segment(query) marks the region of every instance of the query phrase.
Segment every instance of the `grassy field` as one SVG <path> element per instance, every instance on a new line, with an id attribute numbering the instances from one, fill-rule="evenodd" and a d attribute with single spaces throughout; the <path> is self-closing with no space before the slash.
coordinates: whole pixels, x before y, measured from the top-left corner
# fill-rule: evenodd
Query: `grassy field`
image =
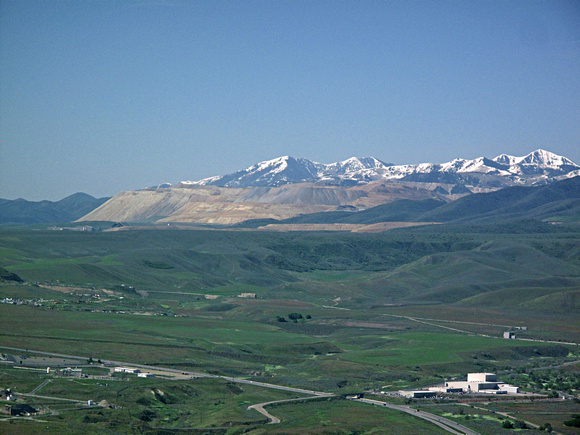
<path id="1" fill-rule="evenodd" d="M 530 391 L 547 393 L 552 383 L 579 394 L 567 367 L 555 368 L 546 381 L 525 382 L 535 369 L 574 361 L 580 357 L 578 347 L 567 342 L 580 342 L 578 287 L 580 280 L 580 252 L 576 231 L 532 235 L 448 231 L 440 226 L 431 233 L 416 228 L 375 235 L 322 233 L 275 234 L 226 231 L 139 231 L 91 233 L 0 230 L 0 266 L 20 276 L 25 282 L 0 282 L 0 299 L 13 298 L 0 304 L 0 318 L 9 319 L 0 330 L 0 345 L 81 356 L 87 359 L 107 359 L 216 374 L 341 394 L 367 390 L 415 388 L 466 376 L 468 372 L 498 372 Z M 221 381 L 194 380 L 181 383 L 159 379 L 133 379 L 104 384 L 95 380 L 53 380 L 42 389 L 43 394 L 60 397 L 116 401 L 120 409 L 73 409 L 43 418 L 49 425 L 22 421 L 0 423 L 14 433 L 41 432 L 81 433 L 90 422 L 102 433 L 150 431 L 154 428 L 215 428 L 218 433 L 237 433 L 247 429 L 256 433 L 356 433 L 436 433 L 434 426 L 391 411 L 340 400 L 275 406 L 284 422 L 265 428 L 262 415 L 245 409 L 251 404 L 291 397 L 289 393 L 243 386 L 241 392 Z M 48 378 L 41 373 L 0 367 L 2 383 L 21 392 L 29 392 Z M 502 333 L 512 329 L 519 338 L 545 341 L 503 340 Z M 176 400 L 164 404 L 157 389 Z M 257 294 L 256 299 L 236 297 L 244 292 Z M 482 427 L 498 423 L 478 417 Z"/>

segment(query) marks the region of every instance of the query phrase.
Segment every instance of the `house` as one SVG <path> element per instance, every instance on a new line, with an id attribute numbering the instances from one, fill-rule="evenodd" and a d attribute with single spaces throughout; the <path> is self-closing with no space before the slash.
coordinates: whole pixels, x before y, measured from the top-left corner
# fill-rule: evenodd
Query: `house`
<path id="1" fill-rule="evenodd" d="M 5 413 L 6 413 L 12 416 L 24 416 L 37 413 L 39 411 L 27 404 L 15 404 L 13 405 L 6 405 L 5 409 Z"/>
<path id="2" fill-rule="evenodd" d="M 7 390 L 0 390 L 0 399 L 3 400 L 9 401 L 14 400 L 14 397 L 10 389 L 5 389 Z"/>
<path id="3" fill-rule="evenodd" d="M 256 293 L 242 293 L 238 295 L 238 298 L 257 298 Z"/>
<path id="4" fill-rule="evenodd" d="M 504 331 L 503 338 L 506 339 L 516 339 L 516 337 L 515 333 L 507 331 L 505 333 Z"/>

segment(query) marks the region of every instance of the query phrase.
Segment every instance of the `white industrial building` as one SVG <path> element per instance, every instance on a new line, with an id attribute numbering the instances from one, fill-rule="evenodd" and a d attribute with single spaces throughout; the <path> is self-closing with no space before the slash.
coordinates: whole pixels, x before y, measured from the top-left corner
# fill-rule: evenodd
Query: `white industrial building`
<path id="1" fill-rule="evenodd" d="M 140 373 L 140 369 L 128 367 L 115 367 L 114 371 L 118 373 L 127 373 L 136 374 Z"/>
<path id="2" fill-rule="evenodd" d="M 436 392 L 435 391 L 427 390 L 400 390 L 399 393 L 402 396 L 408 398 L 431 398 L 436 396 Z"/>
<path id="3" fill-rule="evenodd" d="M 447 382 L 442 386 L 434 387 L 430 388 L 431 391 L 435 391 L 453 393 L 453 392 L 476 393 L 498 394 L 515 393 L 519 393 L 519 388 L 502 382 L 497 380 L 496 374 L 490 373 L 469 373 L 467 377 L 467 381 L 461 381 Z"/>

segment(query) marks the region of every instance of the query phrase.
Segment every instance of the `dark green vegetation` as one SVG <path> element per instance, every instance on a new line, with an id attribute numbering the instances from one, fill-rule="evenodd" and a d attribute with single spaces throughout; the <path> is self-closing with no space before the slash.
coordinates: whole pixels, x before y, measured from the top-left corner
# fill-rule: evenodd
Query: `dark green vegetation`
<path id="1" fill-rule="evenodd" d="M 0 301 L 0 319 L 10 319 L 0 329 L 0 345 L 82 356 L 88 360 L 113 360 L 222 375 L 340 394 L 382 389 L 393 390 L 430 385 L 473 372 L 495 372 L 526 390 L 546 394 L 554 390 L 578 396 L 578 365 L 561 365 L 578 360 L 580 333 L 580 232 L 576 223 L 554 225 L 532 219 L 420 227 L 378 234 L 334 233 L 262 233 L 246 231 L 150 230 L 95 232 L 5 230 L 0 232 Z M 162 428 L 222 428 L 219 433 L 305 433 L 373 433 L 437 433 L 433 425 L 393 411 L 338 399 L 279 405 L 269 410 L 283 420 L 280 425 L 264 427 L 264 416 L 247 409 L 247 405 L 293 397 L 297 394 L 216 380 L 171 380 L 129 377 L 129 381 L 98 382 L 92 379 L 53 381 L 42 388 L 43 395 L 86 400 L 106 400 L 123 408 L 62 410 L 58 416 L 43 417 L 49 424 L 19 421 L 2 425 L 16 428 L 13 433 L 32 431 L 84 433 L 88 423 L 95 433 L 152 431 Z M 0 366 L 1 386 L 28 393 L 45 381 L 46 373 Z M 456 417 L 484 433 L 497 433 L 502 423 L 498 416 L 489 419 Z M 578 411 L 539 421 L 560 429 Z M 504 340 L 502 333 L 511 330 L 519 338 L 544 341 Z M 512 421 L 528 419 L 518 415 Z"/>
<path id="2" fill-rule="evenodd" d="M 82 193 L 76 193 L 56 202 L 48 201 L 41 201 L 35 202 L 22 199 L 12 200 L 0 199 L 0 224 L 11 224 L 9 223 L 24 224 L 53 223 L 68 222 L 76 220 L 85 215 L 107 201 L 110 198 L 95 198 L 89 195 Z"/>

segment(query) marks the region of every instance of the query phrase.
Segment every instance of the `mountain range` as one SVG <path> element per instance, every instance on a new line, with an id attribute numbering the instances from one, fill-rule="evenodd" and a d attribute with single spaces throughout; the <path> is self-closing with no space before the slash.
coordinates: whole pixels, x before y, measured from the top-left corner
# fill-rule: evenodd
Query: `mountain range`
<path id="1" fill-rule="evenodd" d="M 491 159 L 481 157 L 471 160 L 457 159 L 441 164 L 426 163 L 411 165 L 396 165 L 383 162 L 373 157 L 358 158 L 354 157 L 344 161 L 328 164 L 317 163 L 306 159 L 286 156 L 256 164 L 248 168 L 226 175 L 212 177 L 197 181 L 183 181 L 179 185 L 211 185 L 223 187 L 277 187 L 285 184 L 300 183 L 321 183 L 330 185 L 351 186 L 377 181 L 404 181 L 458 184 L 473 188 L 496 188 L 514 185 L 529 185 L 548 182 L 554 178 L 575 175 L 580 175 L 580 166 L 564 157 L 539 149 L 523 157 L 516 157 L 503 154 Z"/>
<path id="2" fill-rule="evenodd" d="M 515 186 L 539 186 L 580 175 L 580 167 L 569 159 L 543 150 L 537 150 L 523 157 L 516 157 L 503 154 L 493 159 L 483 157 L 472 160 L 458 159 L 442 164 L 392 165 L 373 158 L 352 158 L 338 163 L 322 164 L 286 156 L 262 162 L 231 174 L 213 177 L 197 181 L 184 181 L 175 185 L 166 184 L 137 191 L 122 192 L 80 220 L 87 221 L 138 221 L 148 223 L 189 223 L 230 225 L 250 220 L 279 221 L 316 213 L 360 211 L 401 200 L 430 201 L 430 205 L 450 203 L 472 193 L 484 193 Z"/>
<path id="3" fill-rule="evenodd" d="M 97 221 L 163 223 L 185 223 L 231 225 L 251 220 L 250 228 L 269 223 L 300 224 L 354 222 L 422 221 L 445 222 L 464 214 L 460 207 L 472 207 L 477 216 L 501 203 L 503 208 L 515 204 L 524 193 L 517 191 L 517 187 L 546 186 L 580 175 L 580 167 L 569 159 L 543 150 L 537 150 L 523 157 L 516 157 L 503 154 L 491 159 L 483 157 L 471 160 L 459 159 L 440 164 L 392 165 L 372 157 L 352 158 L 336 163 L 324 164 L 287 156 L 259 163 L 237 172 L 196 181 L 184 181 L 174 185 L 167 183 L 141 190 L 122 192 L 111 198 L 97 198 L 79 192 L 60 201 L 0 200 L 0 224 L 13 223 L 29 224 L 79 221 Z M 472 206 L 470 200 L 481 204 L 482 199 L 458 199 L 476 193 L 491 193 L 507 187 L 512 196 L 506 200 L 504 195 L 489 195 L 486 206 Z M 568 198 L 556 198 L 563 201 L 577 197 L 573 194 Z"/>

